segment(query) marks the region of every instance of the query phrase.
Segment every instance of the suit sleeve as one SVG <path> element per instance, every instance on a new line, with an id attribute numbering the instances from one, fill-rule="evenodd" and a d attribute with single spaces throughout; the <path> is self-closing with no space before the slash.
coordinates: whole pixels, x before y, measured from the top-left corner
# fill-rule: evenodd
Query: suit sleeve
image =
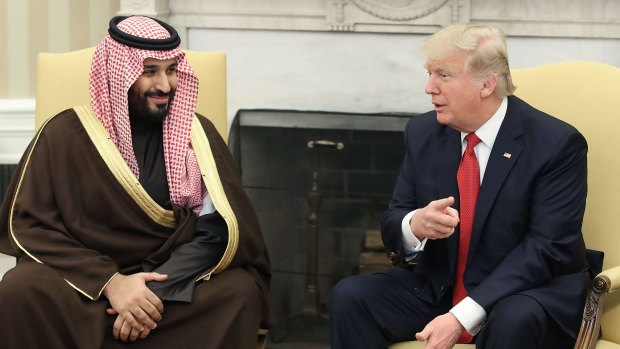
<path id="1" fill-rule="evenodd" d="M 551 152 L 546 165 L 540 169 L 530 193 L 529 223 L 522 239 L 504 258 L 500 264 L 476 287 L 469 291 L 469 296 L 488 311 L 495 303 L 506 296 L 541 287 L 559 276 L 578 272 L 584 264 L 584 245 L 581 231 L 587 191 L 587 144 L 583 136 L 575 131 L 566 134 Z M 489 235 L 494 231 L 487 231 Z"/>
<path id="2" fill-rule="evenodd" d="M 405 155 L 390 203 L 388 208 L 381 217 L 381 230 L 383 242 L 387 249 L 393 251 L 398 251 L 401 256 L 405 256 L 402 238 L 402 221 L 407 214 L 418 207 L 415 187 L 413 158 L 410 153 L 412 148 L 410 144 L 411 140 L 412 123 L 410 119 L 407 125 L 404 133 Z"/>

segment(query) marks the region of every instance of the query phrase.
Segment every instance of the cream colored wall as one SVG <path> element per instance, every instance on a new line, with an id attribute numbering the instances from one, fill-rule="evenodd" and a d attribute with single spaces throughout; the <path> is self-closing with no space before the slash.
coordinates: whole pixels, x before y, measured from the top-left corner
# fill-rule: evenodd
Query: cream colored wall
<path id="1" fill-rule="evenodd" d="M 120 5 L 120 0 L 0 0 L 0 99 L 21 99 L 34 98 L 34 89 L 36 57 L 38 52 L 62 52 L 84 48 L 96 45 L 106 33 L 109 19 L 119 11 Z"/>

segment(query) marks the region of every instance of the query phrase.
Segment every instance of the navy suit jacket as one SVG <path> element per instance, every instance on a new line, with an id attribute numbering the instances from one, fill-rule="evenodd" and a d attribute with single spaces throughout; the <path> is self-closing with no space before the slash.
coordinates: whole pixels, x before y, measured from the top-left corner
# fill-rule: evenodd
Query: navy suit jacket
<path id="1" fill-rule="evenodd" d="M 474 220 L 464 282 L 470 297 L 485 309 L 488 315 L 498 301 L 509 295 L 524 294 L 536 299 L 566 332 L 574 336 L 578 330 L 590 277 L 585 259 L 585 248 L 581 230 L 587 194 L 587 143 L 583 136 L 573 127 L 536 109 L 514 96 L 509 96 L 507 112 L 492 149 L 480 189 Z M 383 241 L 387 248 L 403 255 L 401 223 L 405 215 L 412 210 L 425 207 L 431 201 L 451 196 L 456 200 L 454 207 L 459 210 L 459 195 L 456 176 L 461 156 L 461 143 L 460 132 L 438 123 L 435 111 L 410 118 L 405 131 L 406 153 L 389 207 L 381 219 Z M 428 240 L 423 252 L 417 255 L 415 268 L 396 267 L 387 272 L 428 302 L 438 302 L 447 292 L 451 292 L 457 254 L 458 228 L 448 239 Z"/>

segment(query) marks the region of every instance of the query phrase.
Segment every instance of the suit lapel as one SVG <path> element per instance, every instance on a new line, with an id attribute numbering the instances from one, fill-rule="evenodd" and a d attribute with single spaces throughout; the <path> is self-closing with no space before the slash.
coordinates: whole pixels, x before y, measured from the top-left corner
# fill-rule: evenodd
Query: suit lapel
<path id="1" fill-rule="evenodd" d="M 455 197 L 455 209 L 459 210 L 459 194 L 456 176 L 461 156 L 461 143 L 460 132 L 445 126 L 440 141 L 440 147 L 437 152 L 436 160 L 434 161 L 435 169 L 434 173 L 437 180 L 437 184 L 438 192 L 437 199 L 445 198 L 451 196 Z M 447 241 L 449 263 L 452 275 L 455 266 L 458 247 L 458 234 L 453 234 Z"/>
<path id="2" fill-rule="evenodd" d="M 520 114 L 515 109 L 511 98 L 509 98 L 508 108 L 503 122 L 501 126 L 490 154 L 479 195 L 476 207 L 468 256 L 468 264 L 475 254 L 485 222 L 498 194 L 506 179 L 520 155 L 522 148 L 516 139 L 523 134 Z"/>

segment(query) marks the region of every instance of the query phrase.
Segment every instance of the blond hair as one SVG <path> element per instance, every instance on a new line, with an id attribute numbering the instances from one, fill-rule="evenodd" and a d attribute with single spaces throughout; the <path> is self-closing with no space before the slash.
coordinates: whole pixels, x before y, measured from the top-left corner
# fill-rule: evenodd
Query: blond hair
<path id="1" fill-rule="evenodd" d="M 505 33 L 500 29 L 479 24 L 462 23 L 448 26 L 426 39 L 422 49 L 430 60 L 444 60 L 458 51 L 465 52 L 467 56 L 464 67 L 465 71 L 471 73 L 474 79 L 483 80 L 493 75 L 497 78 L 496 93 L 500 98 L 512 94 L 516 87 L 513 85 L 509 67 Z"/>

